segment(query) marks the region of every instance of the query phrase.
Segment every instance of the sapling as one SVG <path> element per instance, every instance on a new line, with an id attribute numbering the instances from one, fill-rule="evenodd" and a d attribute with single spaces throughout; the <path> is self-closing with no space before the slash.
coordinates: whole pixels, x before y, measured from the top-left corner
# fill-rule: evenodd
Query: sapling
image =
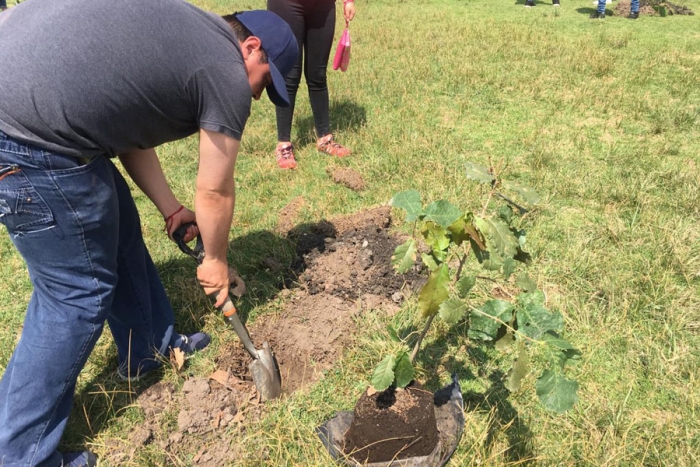
<path id="1" fill-rule="evenodd" d="M 536 384 L 537 396 L 548 409 L 560 412 L 570 409 L 576 403 L 578 383 L 566 377 L 564 371 L 567 362 L 581 355 L 572 345 L 560 336 L 563 329 L 563 316 L 558 312 L 551 312 L 545 308 L 545 297 L 525 271 L 515 276 L 518 265 L 528 264 L 532 259 L 525 249 L 526 233 L 516 225 L 519 217 L 527 213 L 528 209 L 512 199 L 514 193 L 527 204 L 536 204 L 540 196 L 530 187 L 502 179 L 500 169 L 466 163 L 466 177 L 488 187 L 480 213 L 466 212 L 443 199 L 423 206 L 420 193 L 415 190 L 404 191 L 394 196 L 389 204 L 406 211 L 406 222 L 413 225 L 413 236 L 397 247 L 392 257 L 392 263 L 397 273 L 405 273 L 420 262 L 428 277 L 418 296 L 418 310 L 425 323 L 409 354 L 406 350 L 385 357 L 374 371 L 370 383 L 379 392 L 392 386 L 405 387 L 412 381 L 414 373 L 413 364 L 433 320 L 438 316 L 448 324 L 454 324 L 464 319 L 469 321 L 468 338 L 478 341 L 492 342 L 499 336 L 497 348 L 504 350 L 511 347 L 515 356 L 513 363 L 505 378 L 505 387 L 511 391 L 517 391 L 530 370 L 530 362 L 535 356 L 545 361 L 546 365 Z M 522 291 L 510 300 L 492 298 L 478 306 L 473 303 L 471 291 L 479 279 L 512 284 Z M 471 257 L 487 271 L 485 276 L 465 273 L 465 265 Z M 400 341 L 397 332 L 390 327 L 389 332 L 392 339 Z M 418 237 L 422 238 L 425 248 L 420 252 Z"/>

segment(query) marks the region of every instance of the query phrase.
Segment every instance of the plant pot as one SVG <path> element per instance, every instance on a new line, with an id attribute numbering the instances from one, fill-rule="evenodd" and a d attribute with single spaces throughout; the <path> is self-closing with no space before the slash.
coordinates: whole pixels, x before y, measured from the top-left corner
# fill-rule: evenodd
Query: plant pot
<path id="1" fill-rule="evenodd" d="M 407 395 L 397 391 L 395 402 L 391 404 L 391 395 L 382 393 L 370 395 L 366 393 L 359 399 L 353 412 L 340 412 L 333 418 L 317 428 L 317 433 L 333 458 L 349 466 L 384 467 L 436 467 L 445 465 L 456 448 L 463 430 L 464 420 L 462 396 L 457 378 L 453 376 L 453 383 L 433 394 L 424 390 L 417 385 L 408 388 Z M 425 413 L 432 411 L 432 415 Z"/>
<path id="2" fill-rule="evenodd" d="M 415 381 L 405 388 L 391 387 L 381 392 L 365 392 L 356 403 L 353 420 L 345 436 L 344 453 L 361 463 L 387 462 L 391 460 L 430 455 L 436 448 L 439 439 L 433 404 L 433 394 L 423 389 L 421 385 Z"/>

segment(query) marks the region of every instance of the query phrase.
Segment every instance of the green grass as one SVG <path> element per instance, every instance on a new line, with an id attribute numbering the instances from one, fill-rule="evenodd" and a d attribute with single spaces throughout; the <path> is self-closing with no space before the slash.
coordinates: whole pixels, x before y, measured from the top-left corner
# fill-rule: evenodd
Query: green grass
<path id="1" fill-rule="evenodd" d="M 273 233 L 279 210 L 298 195 L 307 200 L 298 222 L 312 222 L 384 203 L 398 191 L 415 188 L 428 200 L 445 198 L 470 210 L 480 207 L 480 189 L 464 179 L 463 162 L 507 161 L 512 178 L 534 185 L 544 198 L 527 220 L 528 247 L 535 260 L 529 271 L 547 295 L 548 307 L 560 310 L 566 319 L 566 338 L 582 351 L 582 358 L 569 372 L 580 382 L 579 403 L 566 415 L 549 414 L 536 400 L 533 376 L 526 380 L 522 391 L 509 395 L 491 380 L 506 368 L 504 363 L 465 339 L 465 328 L 435 328 L 426 341 L 421 376 L 435 387 L 457 366 L 468 404 L 466 430 L 451 465 L 480 465 L 695 466 L 700 462 L 700 229 L 700 20 L 697 16 L 590 21 L 591 2 L 565 0 L 558 11 L 545 2 L 530 10 L 513 1 L 357 1 L 358 16 L 351 26 L 353 54 L 348 73 L 330 72 L 332 120 L 339 141 L 354 149 L 354 156 L 340 161 L 317 155 L 305 86 L 300 89 L 293 136 L 298 145 L 299 168 L 295 172 L 278 171 L 272 153 L 275 144 L 274 109 L 266 99 L 254 104 L 237 165 L 237 205 L 232 232 L 231 259 L 248 280 L 249 294 L 241 308 L 253 318 L 280 310 L 271 275 L 259 269 L 259 260 L 276 250 L 276 255 L 291 255 L 285 241 Z M 397 327 L 415 326 L 412 302 L 396 317 L 365 316 L 356 345 L 349 348 L 335 370 L 315 385 L 268 406 L 264 420 L 230 436 L 242 455 L 230 465 L 331 465 L 312 430 L 337 411 L 351 408 L 388 345 L 385 327 L 390 321 Z M 80 378 L 76 406 L 64 440 L 65 447 L 88 447 L 100 454 L 128 442 L 128 434 L 144 417 L 127 388 L 114 379 L 116 352 L 106 332 Z M 136 191 L 145 237 L 169 291 L 181 330 L 202 327 L 213 334 L 215 350 L 230 334 L 194 287 L 192 265 L 162 233 L 162 219 L 144 196 Z M 18 336 L 31 288 L 23 264 L 6 235 L 0 237 L 0 324 L 0 373 L 4 370 Z M 165 171 L 181 201 L 192 205 L 198 146 L 194 138 L 159 148 Z M 196 452 L 175 461 L 150 445 L 123 462 L 102 465 L 189 465 Z M 362 174 L 369 188 L 357 194 L 333 183 L 326 174 L 327 166 L 349 166 Z M 218 13 L 264 7 L 264 1 L 195 1 Z M 213 351 L 193 359 L 186 374 L 205 375 L 214 368 Z M 180 384 L 184 377 L 167 371 L 164 378 Z M 700 0 L 682 2 L 700 13 Z"/>

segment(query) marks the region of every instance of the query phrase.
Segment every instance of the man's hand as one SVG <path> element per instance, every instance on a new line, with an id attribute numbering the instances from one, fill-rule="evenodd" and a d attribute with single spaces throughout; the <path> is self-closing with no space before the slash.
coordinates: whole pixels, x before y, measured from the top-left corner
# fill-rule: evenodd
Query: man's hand
<path id="1" fill-rule="evenodd" d="M 196 220 L 195 213 L 187 208 L 181 207 L 172 214 L 165 218 L 165 230 L 170 238 L 173 239 L 173 234 L 181 225 L 191 223 L 193 224 L 188 227 L 183 238 L 186 244 L 191 241 L 199 235 L 199 231 L 196 225 Z"/>
<path id="2" fill-rule="evenodd" d="M 223 305 L 228 295 L 230 282 L 228 265 L 224 260 L 223 262 L 215 259 L 207 260 L 205 255 L 203 262 L 197 269 L 197 278 L 200 284 L 203 288 L 207 296 L 216 295 L 215 307 L 219 307 Z"/>

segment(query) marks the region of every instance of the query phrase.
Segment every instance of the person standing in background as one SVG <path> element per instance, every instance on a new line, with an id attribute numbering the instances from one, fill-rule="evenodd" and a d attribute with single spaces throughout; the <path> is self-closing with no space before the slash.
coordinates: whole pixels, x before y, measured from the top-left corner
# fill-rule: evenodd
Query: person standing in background
<path id="1" fill-rule="evenodd" d="M 598 0 L 597 10 L 589 16 L 592 19 L 604 19 L 605 17 L 606 0 Z M 636 20 L 639 16 L 639 11 L 640 7 L 639 0 L 631 0 L 630 9 L 630 13 L 626 18 Z"/>
<path id="2" fill-rule="evenodd" d="M 289 24 L 297 40 L 300 53 L 294 67 L 285 79 L 290 102 L 290 107 L 276 107 L 278 142 L 275 153 L 278 165 L 281 169 L 294 169 L 297 165 L 294 154 L 294 147 L 291 141 L 291 132 L 296 94 L 301 80 L 302 66 L 307 85 L 317 138 L 317 151 L 337 157 L 344 157 L 350 155 L 351 151 L 335 141 L 330 130 L 329 103 L 329 95 L 327 83 L 327 68 L 333 41 L 336 17 L 335 0 L 267 0 L 267 9 L 277 14 Z M 356 12 L 353 0 L 344 0 L 343 5 L 344 19 L 348 22 L 354 18 Z"/>

